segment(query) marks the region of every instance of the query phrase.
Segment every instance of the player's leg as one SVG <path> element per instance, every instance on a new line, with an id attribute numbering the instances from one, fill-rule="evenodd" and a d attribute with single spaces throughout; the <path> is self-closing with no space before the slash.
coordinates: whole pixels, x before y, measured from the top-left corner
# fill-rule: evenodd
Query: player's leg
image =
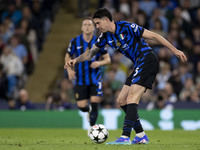
<path id="1" fill-rule="evenodd" d="M 90 114 L 89 112 L 90 124 L 92 127 L 96 122 L 98 115 L 98 107 L 101 100 L 101 97 L 103 93 L 102 92 L 102 87 L 101 82 L 98 82 L 98 83 L 90 85 L 89 91 L 90 95 L 90 99 L 91 109 L 92 107 Z"/>
<path id="2" fill-rule="evenodd" d="M 96 124 L 96 121 L 98 117 L 98 106 L 101 100 L 101 97 L 99 96 L 91 96 L 90 99 L 91 109 L 92 107 L 90 114 L 89 118 L 90 116 L 90 125 L 92 126 Z"/>
<path id="3" fill-rule="evenodd" d="M 126 113 L 127 109 L 127 100 L 126 102 L 128 94 L 130 89 L 131 83 L 134 73 L 134 70 L 126 80 L 125 84 L 122 89 L 117 99 L 117 104 L 122 108 L 125 113 Z"/>
<path id="4" fill-rule="evenodd" d="M 83 85 L 76 85 L 74 89 L 75 93 L 75 97 L 77 102 L 77 105 L 80 111 L 81 110 L 83 112 L 87 112 L 89 115 L 91 111 L 91 107 L 92 106 L 88 105 L 89 93 L 89 86 Z M 87 134 L 89 135 L 90 128 L 89 127 Z M 88 120 L 90 124 L 90 119 L 88 116 Z"/>
<path id="5" fill-rule="evenodd" d="M 77 100 L 77 105 L 80 111 L 81 110 L 83 112 L 89 112 L 88 100 L 86 99 L 82 99 L 84 100 Z"/>
<path id="6" fill-rule="evenodd" d="M 87 112 L 89 114 L 91 111 L 91 107 L 92 106 L 88 105 L 89 94 L 88 96 L 89 87 L 84 85 L 85 86 L 76 86 L 75 89 L 75 96 L 77 103 L 77 105 L 80 111 L 81 110 L 83 112 Z M 87 134 L 89 137 L 90 128 L 89 126 Z M 88 116 L 88 120 L 90 124 L 90 119 Z"/>
<path id="7" fill-rule="evenodd" d="M 140 98 L 147 88 L 151 89 L 157 73 L 159 68 L 159 63 L 157 58 L 154 53 L 149 53 L 149 54 L 142 58 L 138 60 L 137 64 L 132 74 L 127 78 L 128 84 L 126 83 L 127 85 L 131 85 L 128 94 L 126 101 L 127 102 L 127 106 L 123 105 L 123 110 L 126 111 L 126 115 L 124 121 L 123 132 L 121 137 L 117 140 L 113 142 L 107 143 L 110 144 L 125 144 L 129 143 L 130 139 L 130 135 L 133 128 L 138 131 L 137 135 L 142 136 L 143 134 L 144 136 L 140 138 L 136 136 L 132 142 L 132 144 L 143 143 L 148 143 L 149 141 L 142 128 L 142 125 L 140 129 L 137 128 L 137 122 L 141 125 L 140 121 L 137 121 L 138 111 L 138 106 Z"/>
<path id="8" fill-rule="evenodd" d="M 117 104 L 124 110 L 125 114 L 127 110 L 127 104 L 126 100 L 129 92 L 130 86 L 126 85 L 124 85 L 118 96 L 117 100 Z M 130 140 L 129 136 L 128 138 L 126 138 L 121 137 L 116 140 L 117 141 L 106 143 L 107 144 L 114 144 L 129 145 L 131 143 Z"/>
<path id="9" fill-rule="evenodd" d="M 138 107 L 139 101 L 142 95 L 146 89 L 146 88 L 140 85 L 134 84 L 132 85 L 131 85 L 127 98 L 127 107 L 126 114 L 124 122 L 123 131 L 122 136 L 125 137 L 130 137 L 132 129 L 135 125 L 137 121 L 138 115 Z"/>
<path id="10" fill-rule="evenodd" d="M 147 55 L 146 55 L 143 63 L 138 63 L 136 70 L 138 69 L 138 71 L 131 82 L 133 83 L 131 83 L 133 87 L 133 88 L 131 87 L 129 95 L 127 99 L 127 104 L 131 104 L 131 103 L 135 104 L 136 109 L 138 106 L 137 107 L 139 101 L 132 101 L 132 97 L 138 89 L 134 90 L 134 86 L 137 84 L 142 86 L 145 90 L 148 89 L 152 89 L 152 85 L 154 81 L 159 70 L 159 63 L 156 55 L 152 52 Z M 136 137 L 133 139 L 132 144 L 145 144 L 149 143 L 149 139 L 148 138 L 143 130 L 143 129 L 140 122 L 136 121 L 134 125 L 134 128 L 136 132 Z M 140 98 L 142 96 L 141 94 Z M 138 117 L 139 119 L 139 114 Z"/>
<path id="11" fill-rule="evenodd" d="M 77 101 L 77 105 L 80 111 L 81 110 L 83 112 L 89 112 L 89 108 L 90 110 L 88 103 L 88 97 L 89 99 L 88 92 L 88 87 L 84 85 L 76 85 L 74 88 L 76 103 Z"/>
<path id="12" fill-rule="evenodd" d="M 117 101 L 118 105 L 122 108 L 125 113 L 126 113 L 127 109 L 127 102 L 126 102 L 130 88 L 131 82 L 132 77 L 134 72 L 127 78 L 127 79 L 125 84 L 122 89 L 117 99 Z M 134 125 L 133 127 L 135 131 L 137 137 L 138 136 L 140 137 L 145 134 L 142 126 L 140 121 L 139 114 L 137 114 L 137 120 Z"/>
<path id="13" fill-rule="evenodd" d="M 125 113 L 126 113 L 127 108 L 127 104 L 126 100 L 129 92 L 130 86 L 126 85 L 124 85 L 117 98 L 117 104 L 122 108 Z"/>
<path id="14" fill-rule="evenodd" d="M 137 109 L 140 98 L 144 92 L 145 91 L 145 87 L 135 84 L 134 84 L 130 86 L 132 87 L 124 86 L 123 88 L 120 94 L 119 93 L 118 103 L 124 106 L 126 106 L 122 104 L 128 103 L 127 104 L 126 109 L 123 110 L 127 112 L 126 113 L 124 121 L 123 132 L 121 137 L 116 140 L 117 141 L 106 143 L 109 144 L 126 145 L 127 145 L 131 144 L 130 137 L 132 129 L 133 128 L 135 123 L 137 119 Z M 126 96 L 127 98 L 125 102 L 123 101 L 121 96 Z M 135 93 L 137 94 L 132 94 Z"/>

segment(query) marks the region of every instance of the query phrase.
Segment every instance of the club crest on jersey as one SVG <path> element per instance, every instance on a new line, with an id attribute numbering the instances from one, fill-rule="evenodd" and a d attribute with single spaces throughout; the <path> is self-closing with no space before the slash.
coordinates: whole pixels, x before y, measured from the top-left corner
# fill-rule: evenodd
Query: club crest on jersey
<path id="1" fill-rule="evenodd" d="M 79 94 L 77 93 L 75 93 L 76 100 L 77 99 L 79 98 Z"/>
<path id="2" fill-rule="evenodd" d="M 122 34 L 120 34 L 120 39 L 123 40 L 124 39 L 124 35 Z"/>
<path id="3" fill-rule="evenodd" d="M 121 44 L 117 39 L 116 45 L 119 47 L 121 46 Z"/>

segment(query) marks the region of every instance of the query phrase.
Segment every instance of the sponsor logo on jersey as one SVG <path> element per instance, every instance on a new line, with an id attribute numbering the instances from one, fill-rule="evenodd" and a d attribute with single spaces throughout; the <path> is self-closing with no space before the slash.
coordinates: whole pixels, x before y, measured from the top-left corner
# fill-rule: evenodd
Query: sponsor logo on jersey
<path id="1" fill-rule="evenodd" d="M 134 30 L 134 32 L 137 32 L 138 28 L 138 25 L 134 24 L 131 24 L 131 26 Z"/>
<path id="2" fill-rule="evenodd" d="M 77 49 L 80 49 L 84 46 L 77 46 Z"/>
<path id="3" fill-rule="evenodd" d="M 107 42 L 110 43 L 114 42 L 114 40 L 113 40 L 109 41 Z"/>

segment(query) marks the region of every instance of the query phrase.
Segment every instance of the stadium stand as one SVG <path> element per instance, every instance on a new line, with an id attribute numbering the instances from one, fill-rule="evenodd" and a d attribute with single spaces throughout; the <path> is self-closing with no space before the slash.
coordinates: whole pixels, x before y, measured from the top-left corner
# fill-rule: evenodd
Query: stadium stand
<path id="1" fill-rule="evenodd" d="M 8 103 L 11 107 L 13 103 L 18 98 L 19 90 L 25 87 L 28 91 L 32 102 L 35 103 L 35 109 L 77 109 L 72 90 L 73 86 L 67 77 L 67 73 L 63 70 L 65 50 L 68 46 L 70 39 L 81 33 L 80 28 L 81 18 L 92 13 L 95 8 L 106 7 L 111 11 L 115 20 L 126 20 L 135 23 L 163 36 L 176 47 L 184 52 L 187 56 L 189 61 L 186 63 L 182 63 L 164 47 L 152 41 L 148 41 L 160 60 L 160 70 L 155 83 L 153 90 L 146 92 L 142 98 L 140 107 L 144 109 L 159 109 L 167 107 L 174 108 L 191 108 L 196 109 L 200 108 L 200 2 L 197 0 L 192 1 L 184 0 L 124 0 L 108 0 L 90 1 L 90 8 L 80 15 L 78 3 L 72 2 L 71 0 L 67 2 L 63 1 L 45 0 L 41 1 L 35 0 L 31 1 L 23 0 L 19 3 L 10 1 L 1 1 L 0 14 L 1 14 L 0 29 L 0 56 L 2 57 L 3 51 L 7 46 L 20 51 L 27 51 L 22 53 L 21 59 L 24 65 L 24 70 L 23 75 L 16 76 L 17 85 L 11 94 L 0 98 L 0 109 L 9 109 Z M 108 47 L 108 51 L 112 58 L 112 64 L 102 68 L 104 72 L 103 86 L 104 94 L 101 106 L 103 108 L 119 108 L 116 104 L 115 100 L 127 76 L 131 71 L 131 62 L 119 54 L 114 54 L 113 50 Z M 20 38 L 17 48 L 12 47 L 11 41 L 15 37 Z M 59 101 L 63 101 L 69 105 L 68 107 L 58 106 Z M 16 14 L 17 20 L 12 20 Z M 18 43 L 14 41 L 14 46 Z M 0 73 L 1 78 L 3 73 Z"/>

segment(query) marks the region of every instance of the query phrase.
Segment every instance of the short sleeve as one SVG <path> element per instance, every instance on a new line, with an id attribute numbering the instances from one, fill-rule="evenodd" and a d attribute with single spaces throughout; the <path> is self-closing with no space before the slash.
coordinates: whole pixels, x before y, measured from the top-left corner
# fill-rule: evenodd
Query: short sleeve
<path id="1" fill-rule="evenodd" d="M 141 38 L 142 35 L 144 31 L 144 28 L 134 23 L 131 23 L 129 29 L 130 27 L 130 31 L 131 30 L 133 35 L 136 37 Z"/>
<path id="2" fill-rule="evenodd" d="M 75 40 L 73 39 L 72 39 L 69 44 L 67 51 L 67 53 L 71 56 L 74 54 L 75 50 L 75 45 L 74 44 Z"/>
<path id="3" fill-rule="evenodd" d="M 100 35 L 95 43 L 96 46 L 100 48 L 105 47 L 106 43 L 107 43 L 106 40 L 106 34 L 101 33 L 101 35 Z"/>
<path id="4" fill-rule="evenodd" d="M 107 50 L 106 47 L 102 47 L 100 50 L 101 55 L 107 54 Z"/>

